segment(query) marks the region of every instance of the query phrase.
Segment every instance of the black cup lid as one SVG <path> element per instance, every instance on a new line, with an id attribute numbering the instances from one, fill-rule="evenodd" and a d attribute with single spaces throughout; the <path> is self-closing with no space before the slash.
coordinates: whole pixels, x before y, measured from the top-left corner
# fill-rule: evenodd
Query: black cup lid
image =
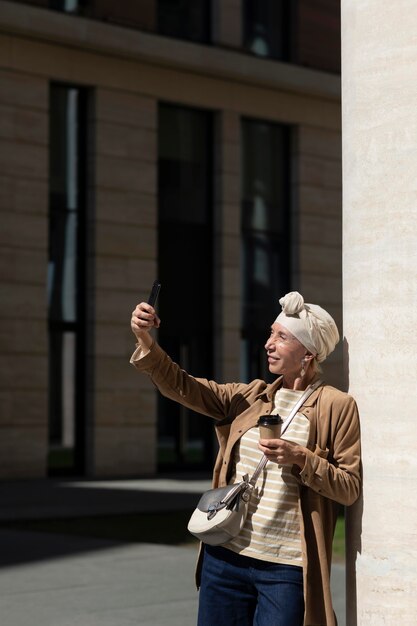
<path id="1" fill-rule="evenodd" d="M 276 414 L 277 415 L 264 415 L 259 417 L 257 424 L 259 426 L 268 426 L 281 424 L 283 420 L 282 420 L 281 416 Z"/>

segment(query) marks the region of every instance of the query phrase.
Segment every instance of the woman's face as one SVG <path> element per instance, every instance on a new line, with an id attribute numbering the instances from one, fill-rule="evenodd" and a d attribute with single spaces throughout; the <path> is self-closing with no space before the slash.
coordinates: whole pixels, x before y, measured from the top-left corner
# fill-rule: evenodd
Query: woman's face
<path id="1" fill-rule="evenodd" d="M 310 354 L 308 351 L 285 327 L 278 323 L 274 323 L 271 327 L 271 333 L 265 345 L 268 358 L 269 371 L 277 376 L 283 375 L 285 380 L 293 380 L 299 377 L 303 362 L 304 357 Z"/>

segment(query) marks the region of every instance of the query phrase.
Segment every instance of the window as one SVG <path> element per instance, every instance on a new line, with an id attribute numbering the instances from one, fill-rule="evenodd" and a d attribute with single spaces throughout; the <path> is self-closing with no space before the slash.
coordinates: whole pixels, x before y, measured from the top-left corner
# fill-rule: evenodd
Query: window
<path id="1" fill-rule="evenodd" d="M 158 32 L 163 35 L 169 36 L 201 43 L 209 43 L 211 36 L 211 4 L 209 0 L 158 0 Z"/>
<path id="2" fill-rule="evenodd" d="M 278 300 L 288 289 L 290 272 L 289 257 L 289 129 L 284 125 L 255 120 L 242 120 L 242 199 L 241 216 L 242 292 L 243 296 L 242 311 L 242 379 L 247 381 L 259 377 L 269 378 L 265 356 L 264 346 L 270 325 L 276 317 L 278 310 Z"/>
<path id="3" fill-rule="evenodd" d="M 22 4 L 32 5 L 46 9 L 50 9 L 76 15 L 83 14 L 81 15 L 87 14 L 92 3 L 91 0 L 14 0 Z"/>
<path id="4" fill-rule="evenodd" d="M 85 386 L 84 380 L 85 364 L 85 294 L 86 182 L 85 178 L 86 162 L 86 91 L 77 87 L 55 84 L 50 87 L 49 230 L 48 297 L 49 339 L 49 435 L 50 455 L 49 468 L 51 473 L 82 471 L 84 462 L 83 435 L 85 421 L 84 408 Z"/>
<path id="5" fill-rule="evenodd" d="M 163 322 L 159 331 L 159 341 L 171 356 L 193 375 L 209 377 L 212 371 L 213 331 L 213 319 L 212 188 L 212 114 L 204 111 L 161 103 L 159 110 L 159 155 L 158 178 L 159 206 L 159 274 L 162 285 L 159 301 L 159 310 Z M 211 420 L 200 415 L 195 415 L 169 400 L 159 397 L 159 461 L 161 467 L 211 467 L 213 452 L 213 434 Z"/>
<path id="6" fill-rule="evenodd" d="M 49 8 L 67 13 L 80 14 L 84 13 L 89 3 L 89 0 L 49 0 Z"/>
<path id="7" fill-rule="evenodd" d="M 247 51 L 258 56 L 267 57 L 279 60 L 288 61 L 290 55 L 291 33 L 291 13 L 293 2 L 288 2 L 288 0 L 242 0 L 243 4 L 243 48 Z"/>

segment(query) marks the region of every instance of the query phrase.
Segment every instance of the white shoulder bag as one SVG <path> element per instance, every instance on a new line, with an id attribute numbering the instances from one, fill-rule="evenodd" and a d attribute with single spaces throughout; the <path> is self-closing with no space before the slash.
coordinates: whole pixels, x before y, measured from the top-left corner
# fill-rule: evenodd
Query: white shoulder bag
<path id="1" fill-rule="evenodd" d="M 239 534 L 243 527 L 247 516 L 250 498 L 258 477 L 268 461 L 267 457 L 263 455 L 251 478 L 246 474 L 241 482 L 209 490 L 203 493 L 188 523 L 187 527 L 190 533 L 205 543 L 211 545 L 223 545 Z M 281 431 L 281 437 L 300 407 L 314 390 L 322 384 L 323 380 L 318 380 L 311 385 L 300 398 L 283 424 Z"/>

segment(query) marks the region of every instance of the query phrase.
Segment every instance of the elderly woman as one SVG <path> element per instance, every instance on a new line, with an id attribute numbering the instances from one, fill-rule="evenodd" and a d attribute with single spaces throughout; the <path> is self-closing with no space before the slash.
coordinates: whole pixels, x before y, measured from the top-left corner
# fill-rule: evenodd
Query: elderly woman
<path id="1" fill-rule="evenodd" d="M 321 306 L 305 303 L 299 292 L 292 292 L 280 299 L 282 310 L 272 325 L 265 346 L 270 372 L 277 377 L 271 385 L 260 379 L 245 383 L 218 384 L 214 381 L 193 377 L 181 369 L 151 338 L 149 330 L 159 327 L 160 321 L 153 307 L 146 303 L 138 304 L 132 316 L 131 327 L 139 342 L 130 362 L 139 370 L 149 375 L 161 393 L 191 409 L 216 419 L 219 450 L 214 470 L 213 487 L 234 483 L 241 475 L 253 473 L 263 453 L 269 459 L 251 497 L 248 516 L 240 533 L 228 543 L 221 546 L 202 546 L 197 575 L 200 590 L 198 626 L 301 626 L 336 626 L 330 591 L 330 572 L 333 536 L 339 505 L 351 505 L 360 493 L 360 431 L 357 407 L 352 397 L 322 382 L 301 405 L 282 437 L 275 439 L 259 439 L 258 418 L 266 414 L 278 414 L 285 419 L 305 391 L 320 378 L 320 365 L 334 349 L 340 337 L 333 318 Z"/>

